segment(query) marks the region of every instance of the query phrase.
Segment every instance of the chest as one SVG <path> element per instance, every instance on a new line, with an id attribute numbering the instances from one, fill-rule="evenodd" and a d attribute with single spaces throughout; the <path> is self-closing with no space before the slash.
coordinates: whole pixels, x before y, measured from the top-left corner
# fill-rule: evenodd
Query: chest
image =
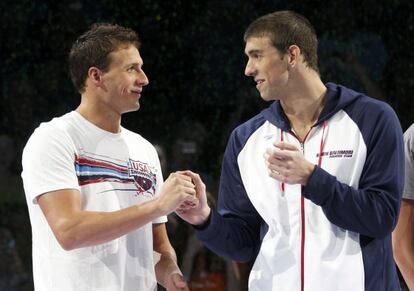
<path id="1" fill-rule="evenodd" d="M 146 144 L 139 141 L 120 137 L 115 139 L 111 138 L 94 138 L 90 136 L 74 140 L 76 149 L 74 165 L 79 184 L 81 187 L 82 201 L 86 209 L 105 211 L 112 211 L 127 207 L 133 204 L 141 203 L 153 198 L 161 179 L 157 163 L 157 157 Z"/>
<path id="2" fill-rule="evenodd" d="M 265 124 L 252 135 L 238 156 L 238 164 L 244 186 L 251 202 L 259 212 L 271 219 L 282 221 L 288 217 L 285 212 L 291 209 L 300 209 L 302 190 L 301 185 L 286 184 L 283 191 L 281 183 L 268 176 L 263 154 L 267 148 L 272 148 L 274 142 L 282 141 L 294 145 L 303 157 L 308 161 L 316 165 L 320 162 L 320 166 L 329 173 L 337 177 L 339 181 L 357 188 L 366 157 L 366 146 L 363 138 L 358 128 L 353 121 L 343 114 L 339 114 L 328 121 L 325 128 L 321 126 L 312 128 L 303 141 L 298 138 L 295 133 L 283 131 L 269 123 Z"/>

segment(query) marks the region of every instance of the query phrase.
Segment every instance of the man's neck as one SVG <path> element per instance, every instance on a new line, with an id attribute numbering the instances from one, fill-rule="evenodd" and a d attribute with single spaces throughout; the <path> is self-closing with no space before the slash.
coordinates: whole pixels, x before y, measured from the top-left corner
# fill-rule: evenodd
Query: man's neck
<path id="1" fill-rule="evenodd" d="M 310 129 L 316 122 L 325 104 L 325 96 L 327 91 L 326 87 L 319 78 L 316 78 L 315 82 L 305 82 L 297 86 L 295 92 L 281 100 L 281 105 L 291 124 L 292 128 L 302 141 Z"/>
<path id="2" fill-rule="evenodd" d="M 90 122 L 102 129 L 112 133 L 116 133 L 120 132 L 121 115 L 108 108 L 101 104 L 92 102 L 93 98 L 85 98 L 83 95 L 81 103 L 76 110 L 81 115 Z"/>

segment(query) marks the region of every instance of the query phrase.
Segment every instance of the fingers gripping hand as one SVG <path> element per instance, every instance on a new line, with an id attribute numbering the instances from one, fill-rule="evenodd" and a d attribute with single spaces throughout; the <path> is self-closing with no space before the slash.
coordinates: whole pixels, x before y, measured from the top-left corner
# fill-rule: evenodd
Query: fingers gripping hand
<path id="1" fill-rule="evenodd" d="M 184 220 L 193 225 L 202 224 L 208 217 L 210 213 L 210 208 L 207 202 L 206 187 L 199 175 L 194 173 L 190 171 L 183 171 L 182 173 L 186 175 L 191 178 L 195 186 L 196 196 L 198 202 L 195 206 L 191 207 L 186 207 L 186 205 L 180 205 L 176 211 L 177 215 L 178 215 Z"/>
<path id="2" fill-rule="evenodd" d="M 167 179 L 164 183 L 162 187 L 160 196 L 158 199 L 159 207 L 164 214 L 168 214 L 176 209 L 180 205 L 185 202 L 189 204 L 197 204 L 198 202 L 197 198 L 195 197 L 196 193 L 195 186 L 189 176 L 177 173 L 172 173 Z"/>
<path id="3" fill-rule="evenodd" d="M 268 170 L 269 176 L 279 181 L 291 184 L 301 184 L 305 186 L 314 168 L 314 165 L 305 159 L 301 151 L 293 145 L 283 142 L 274 143 L 273 147 L 267 149 L 264 155 L 266 166 Z"/>

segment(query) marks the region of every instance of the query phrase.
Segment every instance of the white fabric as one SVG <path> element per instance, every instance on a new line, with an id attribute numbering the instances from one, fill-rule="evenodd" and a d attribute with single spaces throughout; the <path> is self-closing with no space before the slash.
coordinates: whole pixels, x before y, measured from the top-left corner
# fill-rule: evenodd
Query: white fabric
<path id="1" fill-rule="evenodd" d="M 97 127 L 74 111 L 39 126 L 30 138 L 23 152 L 23 170 L 22 175 L 32 227 L 33 243 L 33 272 L 35 289 L 39 291 L 56 291 L 77 290 L 138 291 L 154 290 L 156 285 L 153 254 L 152 227 L 151 223 L 117 239 L 99 245 L 68 251 L 63 250 L 54 236 L 39 206 L 36 202 L 38 196 L 46 192 L 63 189 L 76 189 L 80 191 L 82 203 L 82 209 L 92 211 L 114 211 L 152 199 L 158 193 L 163 181 L 158 158 L 155 148 L 139 135 L 123 128 L 119 134 L 110 133 Z M 161 217 L 152 223 L 161 223 L 166 221 L 166 217 Z"/>
<path id="2" fill-rule="evenodd" d="M 264 237 L 259 253 L 252 268 L 249 278 L 249 291 L 288 291 L 301 289 L 301 244 L 302 240 L 301 205 L 301 186 L 285 184 L 285 192 L 281 191 L 281 184 L 268 176 L 265 164 L 262 155 L 275 141 L 281 141 L 280 130 L 270 123 L 266 122 L 251 135 L 238 157 L 238 162 L 244 186 L 251 202 L 269 226 L 269 230 Z M 333 291 L 364 291 L 364 269 L 361 249 L 359 242 L 359 234 L 338 227 L 329 222 L 321 207 L 304 198 L 305 224 L 304 267 L 304 290 Z M 330 119 L 324 134 L 325 145 L 321 167 L 338 178 L 338 180 L 358 189 L 359 178 L 366 159 L 366 147 L 358 127 L 343 110 Z M 317 165 L 322 135 L 322 127 L 312 129 L 302 146 L 296 137 L 285 132 L 283 138 L 285 142 L 295 145 L 299 149 L 303 148 L 304 157 Z M 347 155 L 334 155 L 338 151 L 350 153 Z M 262 173 L 260 182 L 257 173 Z M 334 127 L 335 131 L 329 129 Z"/>
<path id="3" fill-rule="evenodd" d="M 411 125 L 404 134 L 405 161 L 405 181 L 403 194 L 403 198 L 408 199 L 414 199 L 414 125 Z"/>

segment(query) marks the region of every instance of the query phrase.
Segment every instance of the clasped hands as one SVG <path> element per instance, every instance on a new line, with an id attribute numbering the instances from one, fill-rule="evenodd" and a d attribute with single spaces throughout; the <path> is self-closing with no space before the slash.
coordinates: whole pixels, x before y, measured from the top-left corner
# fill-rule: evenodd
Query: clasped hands
<path id="1" fill-rule="evenodd" d="M 208 217 L 210 213 L 210 209 L 207 203 L 206 187 L 199 175 L 191 171 L 188 170 L 184 171 L 179 171 L 172 173 L 164 183 L 159 199 L 159 206 L 162 210 L 163 216 L 174 211 L 184 220 L 193 225 L 202 224 Z"/>

